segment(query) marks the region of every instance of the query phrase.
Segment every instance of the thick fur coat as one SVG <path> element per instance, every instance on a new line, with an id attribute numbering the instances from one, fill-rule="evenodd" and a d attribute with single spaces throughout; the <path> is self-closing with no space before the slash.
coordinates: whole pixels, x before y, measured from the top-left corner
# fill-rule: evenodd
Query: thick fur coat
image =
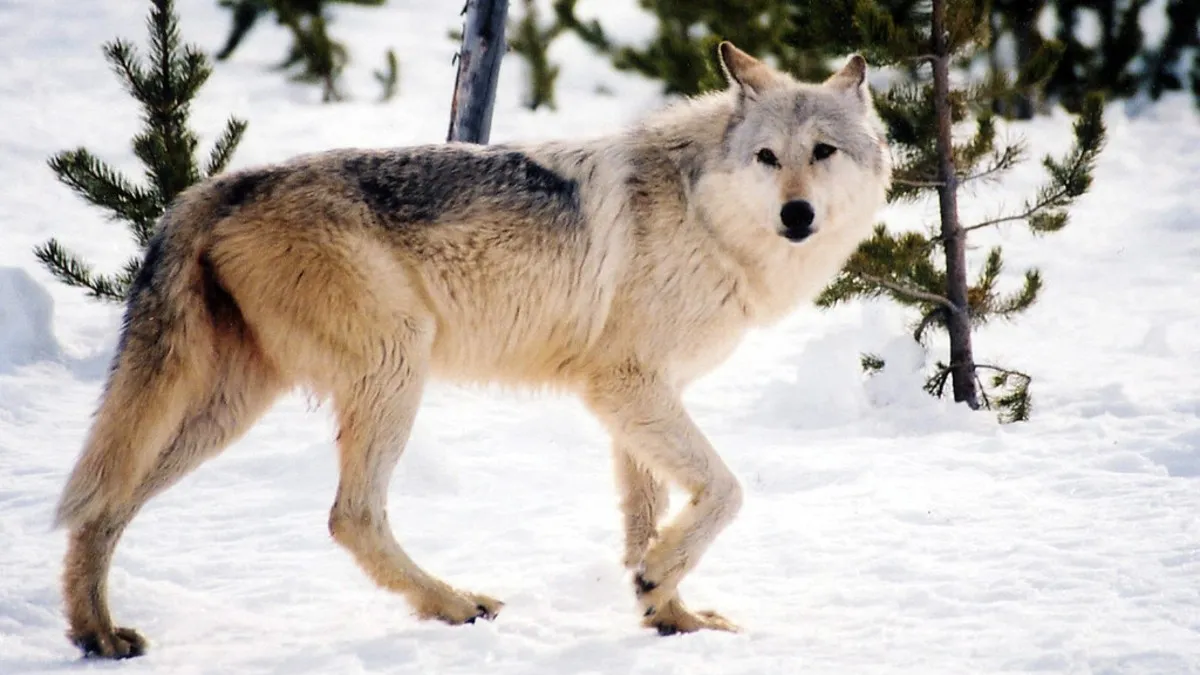
<path id="1" fill-rule="evenodd" d="M 166 212 L 129 297 L 122 337 L 94 424 L 61 499 L 56 519 L 71 531 L 63 578 L 70 638 L 86 652 L 108 657 L 137 656 L 146 641 L 133 629 L 114 627 L 107 605 L 105 578 L 119 535 L 145 502 L 235 440 L 283 393 L 302 386 L 331 401 L 337 417 L 340 479 L 328 529 L 377 584 L 405 596 L 420 617 L 459 623 L 494 617 L 503 604 L 489 596 L 457 590 L 421 568 L 405 554 L 386 524 L 386 492 L 392 470 L 402 452 L 428 379 L 553 387 L 579 395 L 610 432 L 626 528 L 626 558 L 647 625 L 665 633 L 735 628 L 726 618 L 685 608 L 675 589 L 742 503 L 739 483 L 681 406 L 681 389 L 725 359 L 748 328 L 773 322 L 821 289 L 867 234 L 889 186 L 890 166 L 884 134 L 867 92 L 865 62 L 858 56 L 822 85 L 798 83 L 726 43 L 719 50 L 730 89 L 674 105 L 618 135 L 589 141 L 482 147 L 452 144 L 384 150 L 338 150 L 231 173 L 190 188 Z M 662 524 L 668 483 L 692 497 L 673 521 Z"/>

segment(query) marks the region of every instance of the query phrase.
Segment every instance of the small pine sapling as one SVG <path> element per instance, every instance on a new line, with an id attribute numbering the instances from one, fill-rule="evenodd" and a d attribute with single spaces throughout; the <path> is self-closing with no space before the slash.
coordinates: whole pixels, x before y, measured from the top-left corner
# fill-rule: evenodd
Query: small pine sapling
<path id="1" fill-rule="evenodd" d="M 144 127 L 132 142 L 134 154 L 145 167 L 145 186 L 139 186 L 83 148 L 60 152 L 48 161 L 57 178 L 90 203 L 108 211 L 110 219 L 126 223 L 140 251 L 144 250 L 162 213 L 182 190 L 202 179 L 219 173 L 226 168 L 245 130 L 246 122 L 230 117 L 202 167 L 196 160 L 197 136 L 188 128 L 189 106 L 212 71 L 204 54 L 191 44 L 182 46 L 172 0 L 154 0 L 147 23 L 150 35 L 150 58 L 143 63 L 130 43 L 119 39 L 104 46 L 104 54 L 129 92 L 141 105 Z M 130 258 L 119 273 L 101 274 L 53 238 L 34 249 L 35 255 L 55 277 L 68 285 L 84 288 L 91 297 L 120 303 L 141 266 L 141 256 Z"/>
<path id="2" fill-rule="evenodd" d="M 969 282 L 965 246 L 970 232 L 1007 223 L 1024 222 L 1035 235 L 1053 232 L 1067 225 L 1068 208 L 1090 188 L 1093 168 L 1104 141 L 1101 97 L 1087 95 L 1074 126 L 1074 147 L 1062 158 L 1043 158 L 1049 181 L 1018 211 L 963 226 L 959 219 L 957 198 L 961 187 L 983 179 L 994 180 L 1024 159 L 1024 148 L 1019 144 L 998 144 L 992 111 L 997 100 L 1025 95 L 1052 73 L 1059 51 L 1055 43 L 1044 43 L 1039 53 L 1029 60 L 1015 82 L 994 71 L 984 83 L 965 87 L 950 87 L 949 70 L 955 60 L 970 60 L 987 41 L 988 18 L 985 3 L 968 0 L 933 0 L 930 11 L 901 26 L 871 0 L 859 0 L 854 21 L 866 34 L 865 42 L 877 46 L 875 58 L 895 63 L 931 65 L 931 74 L 879 96 L 878 108 L 887 125 L 897 163 L 891 199 L 908 200 L 937 195 L 939 221 L 925 232 L 890 232 L 881 224 L 816 301 L 825 308 L 856 297 L 886 297 L 918 311 L 913 337 L 924 344 L 931 329 L 945 330 L 949 339 L 949 361 L 938 363 L 925 388 L 940 397 L 949 383 L 956 402 L 998 410 L 1002 421 L 1027 420 L 1031 407 L 1029 374 L 975 361 L 971 332 L 995 318 L 1011 319 L 1035 303 L 1043 283 L 1039 270 L 1026 270 L 1021 288 L 1007 295 L 996 288 L 1004 268 L 1001 247 L 992 248 L 974 280 Z M 955 140 L 956 127 L 974 122 L 974 134 Z M 884 364 L 876 357 L 864 358 L 864 369 L 877 370 Z M 989 374 L 990 387 L 982 386 L 981 373 Z"/>

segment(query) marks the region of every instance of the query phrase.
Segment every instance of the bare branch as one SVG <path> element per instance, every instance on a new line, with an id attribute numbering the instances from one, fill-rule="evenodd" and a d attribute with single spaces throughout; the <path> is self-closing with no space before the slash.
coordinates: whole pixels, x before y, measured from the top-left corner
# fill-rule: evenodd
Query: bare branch
<path id="1" fill-rule="evenodd" d="M 943 186 L 943 182 L 939 181 L 910 180 L 897 178 L 893 178 L 893 183 L 911 187 L 928 187 L 930 188 Z"/>
<path id="2" fill-rule="evenodd" d="M 987 388 L 981 379 L 978 374 L 979 367 L 977 364 L 973 371 L 973 376 L 978 386 L 978 390 L 982 398 L 983 406 L 985 409 L 992 410 L 992 404 L 990 398 L 987 394 Z"/>
<path id="3" fill-rule="evenodd" d="M 951 367 L 943 364 L 939 362 L 937 371 L 927 379 L 924 388 L 928 393 L 940 398 L 944 395 L 945 386 L 951 373 Z"/>
<path id="4" fill-rule="evenodd" d="M 1046 196 L 1042 199 L 1019 214 L 995 218 L 987 220 L 962 228 L 964 233 L 1008 222 L 1027 220 L 1041 210 L 1055 203 L 1068 196 L 1065 188 Z"/>
<path id="5" fill-rule="evenodd" d="M 1007 375 L 1031 379 L 1033 378 L 1026 373 L 989 364 L 984 364 L 976 363 L 974 367 L 977 369 L 984 369 Z"/>
<path id="6" fill-rule="evenodd" d="M 941 305 L 950 311 L 957 314 L 960 310 L 949 301 L 946 297 L 927 292 L 919 289 L 871 275 L 860 273 L 856 275 L 868 282 L 909 297 Z"/>
<path id="7" fill-rule="evenodd" d="M 988 176 L 1011 168 L 1020 159 L 1022 151 L 1018 146 L 1007 146 L 1004 151 L 995 157 L 993 163 L 986 169 L 976 174 L 964 175 L 959 177 L 960 184 L 984 178 Z"/>

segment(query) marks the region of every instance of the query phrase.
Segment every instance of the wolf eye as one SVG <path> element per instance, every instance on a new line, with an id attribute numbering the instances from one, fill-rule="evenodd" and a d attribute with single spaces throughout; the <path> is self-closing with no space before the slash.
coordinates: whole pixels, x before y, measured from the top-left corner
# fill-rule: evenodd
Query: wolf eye
<path id="1" fill-rule="evenodd" d="M 826 159 L 833 155 L 837 150 L 837 148 L 825 143 L 819 143 L 814 148 L 813 155 L 814 160 L 819 161 Z"/>
<path id="2" fill-rule="evenodd" d="M 774 152 L 766 148 L 762 148 L 755 154 L 756 160 L 765 165 L 773 167 L 779 167 L 779 162 L 777 157 Z"/>

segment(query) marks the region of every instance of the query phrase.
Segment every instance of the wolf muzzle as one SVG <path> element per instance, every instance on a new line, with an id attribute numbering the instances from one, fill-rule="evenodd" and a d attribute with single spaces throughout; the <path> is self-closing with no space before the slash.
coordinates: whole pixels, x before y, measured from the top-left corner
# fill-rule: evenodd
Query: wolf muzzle
<path id="1" fill-rule="evenodd" d="M 784 230 L 781 234 L 791 242 L 801 242 L 815 232 L 812 226 L 815 215 L 812 205 L 807 200 L 793 200 L 785 203 L 781 210 L 780 215 Z"/>

